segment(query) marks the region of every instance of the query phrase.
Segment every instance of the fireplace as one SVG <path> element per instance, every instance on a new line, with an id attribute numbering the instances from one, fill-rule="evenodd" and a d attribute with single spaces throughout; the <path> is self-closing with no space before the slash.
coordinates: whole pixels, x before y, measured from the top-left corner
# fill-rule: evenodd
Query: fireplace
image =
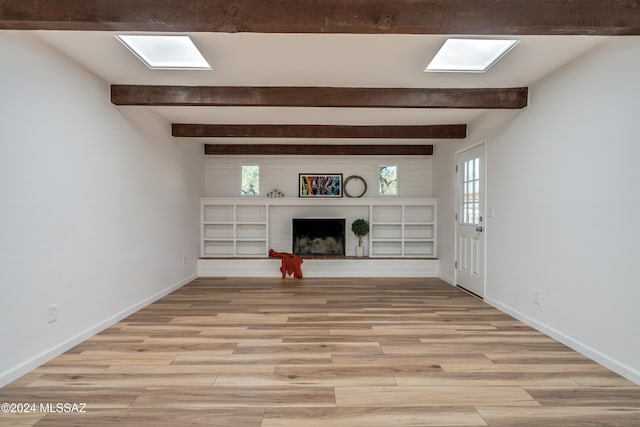
<path id="1" fill-rule="evenodd" d="M 334 255 L 345 256 L 345 219 L 303 219 L 293 218 L 293 252 L 298 255 L 304 256 L 315 255 Z"/>

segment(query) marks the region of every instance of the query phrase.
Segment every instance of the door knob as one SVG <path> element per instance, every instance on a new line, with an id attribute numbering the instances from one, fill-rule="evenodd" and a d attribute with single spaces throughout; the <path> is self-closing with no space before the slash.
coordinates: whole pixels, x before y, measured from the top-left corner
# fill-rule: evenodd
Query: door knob
<path id="1" fill-rule="evenodd" d="M 479 232 L 483 232 L 483 227 L 481 226 L 477 226 L 475 229 L 475 231 Z"/>

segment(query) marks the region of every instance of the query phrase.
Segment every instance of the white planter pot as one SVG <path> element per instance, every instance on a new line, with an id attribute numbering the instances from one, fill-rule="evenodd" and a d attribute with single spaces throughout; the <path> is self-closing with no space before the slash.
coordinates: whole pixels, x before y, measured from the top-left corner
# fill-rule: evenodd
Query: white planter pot
<path id="1" fill-rule="evenodd" d="M 356 257 L 363 257 L 364 255 L 364 246 L 356 246 Z"/>

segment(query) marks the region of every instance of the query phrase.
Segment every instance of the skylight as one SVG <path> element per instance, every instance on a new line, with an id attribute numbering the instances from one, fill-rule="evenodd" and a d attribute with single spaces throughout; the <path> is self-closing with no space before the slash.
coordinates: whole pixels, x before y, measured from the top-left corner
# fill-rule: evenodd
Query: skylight
<path id="1" fill-rule="evenodd" d="M 117 39 L 121 41 L 124 45 L 151 69 L 188 70 L 209 70 L 212 68 L 197 48 L 189 36 L 183 35 L 116 35 Z"/>
<path id="2" fill-rule="evenodd" d="M 448 39 L 444 44 L 428 66 L 424 71 L 431 72 L 485 72 L 494 64 L 510 51 L 518 42 L 518 40 L 474 39 Z"/>

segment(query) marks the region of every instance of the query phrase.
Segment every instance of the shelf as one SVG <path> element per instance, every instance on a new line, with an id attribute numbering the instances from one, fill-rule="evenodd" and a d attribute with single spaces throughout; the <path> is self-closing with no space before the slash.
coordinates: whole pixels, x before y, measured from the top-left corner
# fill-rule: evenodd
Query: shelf
<path id="1" fill-rule="evenodd" d="M 205 241 L 203 245 L 203 256 L 230 256 L 234 255 L 234 241 Z"/>
<path id="2" fill-rule="evenodd" d="M 435 229 L 434 225 L 418 224 L 404 224 L 404 233 L 405 239 L 410 240 L 420 239 L 433 240 L 435 237 Z"/>
<path id="3" fill-rule="evenodd" d="M 266 240 L 236 240 L 236 256 L 263 257 L 267 255 L 267 245 Z"/>
<path id="4" fill-rule="evenodd" d="M 234 235 L 234 228 L 233 224 L 204 224 L 202 231 L 202 239 L 233 239 Z"/>
<path id="5" fill-rule="evenodd" d="M 404 246 L 404 254 L 410 256 L 422 256 L 429 257 L 434 255 L 434 242 L 406 242 Z"/>
<path id="6" fill-rule="evenodd" d="M 236 217 L 235 219 L 237 223 L 259 223 L 266 224 L 267 218 L 267 205 L 256 205 L 252 204 L 250 205 L 236 204 Z"/>
<path id="7" fill-rule="evenodd" d="M 234 216 L 234 205 L 203 205 L 202 210 L 202 218 L 203 222 L 228 223 L 233 223 L 235 219 Z"/>
<path id="8" fill-rule="evenodd" d="M 243 239 L 263 240 L 266 241 L 267 237 L 267 229 L 266 224 L 237 224 L 236 229 L 236 237 L 238 240 Z"/>
<path id="9" fill-rule="evenodd" d="M 372 226 L 370 232 L 371 238 L 372 240 L 385 239 L 402 239 L 402 224 L 386 224 L 382 225 L 378 224 Z"/>
<path id="10" fill-rule="evenodd" d="M 400 205 L 382 205 L 384 206 L 376 205 L 372 205 L 371 222 L 374 223 L 396 223 L 402 220 L 402 215 L 403 207 L 400 203 Z"/>
<path id="11" fill-rule="evenodd" d="M 370 257 L 391 256 L 402 256 L 402 242 L 372 242 L 370 253 Z"/>
<path id="12" fill-rule="evenodd" d="M 404 210 L 404 220 L 406 223 L 413 222 L 433 222 L 435 217 L 435 206 L 417 205 L 405 205 Z"/>

